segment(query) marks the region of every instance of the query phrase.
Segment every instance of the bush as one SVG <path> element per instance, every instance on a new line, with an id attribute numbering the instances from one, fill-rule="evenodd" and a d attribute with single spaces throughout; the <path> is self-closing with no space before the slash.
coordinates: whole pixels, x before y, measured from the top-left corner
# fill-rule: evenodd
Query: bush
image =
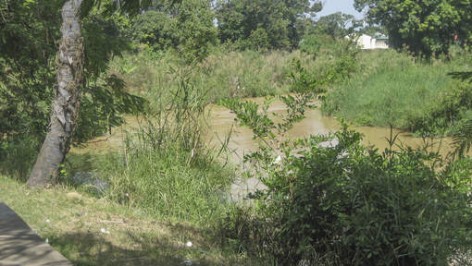
<path id="1" fill-rule="evenodd" d="M 273 122 L 267 112 L 267 105 L 261 109 L 254 103 L 237 103 L 226 101 L 227 106 L 235 112 L 239 121 L 253 130 L 255 138 L 260 139 L 260 150 L 246 156 L 245 160 L 255 162 L 256 166 L 251 173 L 257 177 L 267 186 L 267 190 L 256 193 L 257 204 L 254 212 L 238 212 L 234 217 L 234 222 L 225 223 L 230 228 L 226 232 L 229 238 L 237 237 L 245 250 L 252 251 L 263 258 L 268 255 L 281 265 L 296 265 L 302 263 L 321 265 L 446 265 L 451 258 L 472 247 L 472 235 L 470 231 L 472 210 L 470 206 L 472 200 L 471 177 L 472 166 L 469 158 L 445 163 L 437 153 L 430 153 L 423 149 L 404 148 L 399 151 L 387 149 L 382 153 L 362 146 L 360 134 L 346 129 L 328 136 L 315 136 L 294 141 L 279 142 L 277 137 L 303 116 L 307 101 L 284 101 L 288 108 L 286 116 L 277 118 L 283 122 Z M 292 99 L 310 99 L 309 95 L 296 95 Z M 442 171 L 435 166 L 446 164 Z"/>
<path id="2" fill-rule="evenodd" d="M 413 117 L 409 122 L 409 129 L 413 131 L 440 133 L 453 134 L 456 132 L 460 131 L 461 125 L 470 119 L 472 107 L 472 86 L 469 84 L 459 84 L 458 86 L 451 88 L 437 96 L 439 96 L 433 102 L 432 106 L 425 117 Z"/>
<path id="3" fill-rule="evenodd" d="M 22 181 L 26 181 L 31 171 L 31 166 L 35 160 L 40 147 L 40 142 L 36 137 L 28 134 L 22 134 L 11 137 L 7 137 L 0 140 L 0 174 L 11 177 L 11 178 Z"/>
<path id="4" fill-rule="evenodd" d="M 258 222 L 271 229 L 273 233 L 255 237 L 264 239 L 265 251 L 275 257 L 280 265 L 295 265 L 304 259 L 315 265 L 323 264 L 348 265 L 447 265 L 449 259 L 461 250 L 471 247 L 472 234 L 469 229 L 471 225 L 471 161 L 455 164 L 442 172 L 435 171 L 433 162 L 438 159 L 436 155 L 408 149 L 397 152 L 387 150 L 383 153 L 365 148 L 360 144 L 360 134 L 345 130 L 331 135 L 300 140 L 284 151 L 285 157 L 280 165 L 271 163 L 263 167 L 268 170 L 262 180 L 269 190 L 260 193 L 259 200 L 260 208 Z M 325 145 L 334 139 L 338 141 L 337 145 Z"/>

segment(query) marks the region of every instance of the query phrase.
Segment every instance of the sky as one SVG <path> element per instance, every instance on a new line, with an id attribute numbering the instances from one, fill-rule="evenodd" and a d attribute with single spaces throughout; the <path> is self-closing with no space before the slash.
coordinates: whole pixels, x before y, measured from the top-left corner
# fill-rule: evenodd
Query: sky
<path id="1" fill-rule="evenodd" d="M 347 14 L 351 14 L 358 18 L 358 19 L 363 17 L 363 15 L 355 10 L 353 6 L 354 0 L 321 0 L 323 4 L 323 9 L 321 12 L 317 13 L 317 18 L 324 16 L 334 13 L 339 12 L 339 11 Z"/>

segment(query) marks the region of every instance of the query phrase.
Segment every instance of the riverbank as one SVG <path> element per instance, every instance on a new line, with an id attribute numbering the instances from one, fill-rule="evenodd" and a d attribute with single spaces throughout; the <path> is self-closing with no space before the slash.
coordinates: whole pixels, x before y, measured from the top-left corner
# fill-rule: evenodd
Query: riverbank
<path id="1" fill-rule="evenodd" d="M 188 265 L 192 264 L 201 265 L 258 265 L 259 263 L 219 244 L 221 240 L 216 232 L 205 226 L 199 226 L 182 220 L 173 222 L 159 219 L 138 207 L 131 208 L 106 199 L 93 197 L 88 194 L 70 187 L 56 187 L 41 191 L 33 191 L 26 189 L 25 185 L 5 176 L 0 176 L 0 200 L 6 203 L 25 220 L 39 236 L 67 258 L 75 265 Z"/>
<path id="2" fill-rule="evenodd" d="M 418 135 L 450 135 L 459 130 L 461 123 L 472 118 L 471 114 L 472 106 L 472 85 L 463 82 L 449 74 L 453 73 L 470 71 L 472 67 L 472 55 L 468 52 L 462 51 L 452 54 L 450 60 L 440 59 L 425 62 L 391 50 L 366 52 L 359 54 L 359 71 L 343 83 L 333 87 L 327 94 L 322 108 L 324 113 L 338 117 L 362 126 L 392 127 L 407 131 L 414 132 Z"/>
<path id="3" fill-rule="evenodd" d="M 393 50 L 362 51 L 353 52 L 340 43 L 336 45 L 336 49 L 321 48 L 322 52 L 313 55 L 298 51 L 286 52 L 277 51 L 262 53 L 252 51 L 232 52 L 216 51 L 201 63 L 190 66 L 182 65 L 169 54 L 156 54 L 145 50 L 137 54 L 129 54 L 113 62 L 111 70 L 126 81 L 130 91 L 151 100 L 151 107 L 158 108 L 153 99 L 169 99 L 169 92 L 175 91 L 179 85 L 179 77 L 187 78 L 193 89 L 206 96 L 201 99 L 208 102 L 216 102 L 221 99 L 230 97 L 243 98 L 285 94 L 295 90 L 297 85 L 312 86 L 317 90 L 324 91 L 323 113 L 341 118 L 358 126 L 391 127 L 424 135 L 449 135 L 458 130 L 462 122 L 471 119 L 472 97 L 471 87 L 448 74 L 472 69 L 472 53 L 460 49 L 452 50 L 450 59 L 433 59 L 427 62 Z"/>
<path id="4" fill-rule="evenodd" d="M 217 54 L 198 65 L 179 65 L 166 55 L 156 58 L 141 54 L 118 59 L 110 71 L 124 78 L 128 85 L 128 91 L 144 97 L 147 101 L 144 114 L 126 119 L 129 123 L 110 129 L 108 134 L 92 140 L 72 150 L 63 166 L 58 186 L 43 192 L 29 191 L 19 182 L 3 176 L 1 191 L 7 191 L 0 199 L 8 203 L 63 254 L 77 264 L 156 264 L 177 265 L 190 261 L 204 265 L 265 265 L 260 260 L 278 258 L 260 240 L 265 238 L 275 246 L 286 243 L 274 240 L 272 230 L 258 230 L 264 222 L 277 220 L 277 212 L 241 209 L 227 200 L 227 194 L 246 168 L 241 164 L 243 156 L 257 149 L 250 130 L 234 124 L 235 115 L 227 109 L 212 104 L 222 98 L 285 94 L 297 86 L 318 84 L 324 88 L 327 99 L 340 86 L 354 80 L 355 68 L 351 74 L 332 83 L 313 83 L 320 74 L 314 70 L 323 67 L 299 52 L 290 53 L 278 52 L 264 54 L 255 52 L 233 52 L 229 54 Z M 289 193 L 280 197 L 281 202 L 260 201 L 261 206 L 280 203 L 275 209 L 303 207 L 306 202 L 285 201 L 293 196 L 287 188 L 296 186 L 298 178 L 309 185 L 299 187 L 300 198 L 313 199 L 312 192 L 324 188 L 322 183 L 311 183 L 310 178 L 332 173 L 333 188 L 347 193 L 343 200 L 356 195 L 368 195 L 362 183 L 350 184 L 353 179 L 368 177 L 365 184 L 375 184 L 391 194 L 385 202 L 392 203 L 399 193 L 405 194 L 402 200 L 413 202 L 417 208 L 411 212 L 397 204 L 386 210 L 381 206 L 373 213 L 381 215 L 392 210 L 409 218 L 404 220 L 407 228 L 410 217 L 417 225 L 430 220 L 422 218 L 423 202 L 418 196 L 425 187 L 422 178 L 426 178 L 432 187 L 444 189 L 453 194 L 466 183 L 456 185 L 450 176 L 460 172 L 460 179 L 467 175 L 469 161 L 451 167 L 451 172 L 437 172 L 429 168 L 433 155 L 420 152 L 381 153 L 359 147 L 356 134 L 343 136 L 356 156 L 345 158 L 346 167 L 337 167 L 334 163 L 344 151 L 333 149 L 319 150 L 317 136 L 302 141 L 307 156 L 293 157 L 276 167 L 270 164 L 261 176 L 253 176 L 253 180 L 262 180 L 270 174 L 281 172 L 269 187 L 279 186 L 273 193 Z M 294 138 L 329 133 L 340 129 L 337 119 L 323 115 L 320 109 L 305 111 L 306 117 L 284 136 Z M 396 142 L 417 147 L 423 142 L 407 133 L 385 127 L 353 127 L 365 135 L 364 145 L 373 145 L 382 150 L 389 145 L 387 139 L 400 135 Z M 85 172 L 106 182 L 110 188 L 104 193 L 98 192 L 89 186 L 81 186 L 71 181 L 77 172 Z M 33 156 L 32 146 L 19 141 L 20 149 L 11 151 L 7 157 L 28 164 L 25 159 Z M 424 171 L 417 175 L 418 191 L 412 191 L 407 182 L 419 167 Z M 267 110 L 269 114 L 285 112 L 285 107 L 275 100 Z M 28 171 L 5 160 L 2 165 L 9 166 L 12 171 L 22 171 L 17 175 L 25 179 Z M 333 71 L 344 59 L 329 57 L 322 59 Z M 266 150 L 265 159 L 270 163 L 277 161 L 279 150 Z M 336 212 L 339 194 L 332 197 L 334 204 L 325 207 Z M 352 179 L 349 170 L 358 167 L 358 158 L 363 163 Z M 386 193 L 379 193 L 372 203 L 379 202 Z M 425 195 L 440 196 L 440 191 L 428 191 Z M 294 170 L 301 173 L 306 172 L 307 176 L 293 177 Z M 378 175 L 385 177 L 390 183 L 377 180 Z M 333 234 L 354 237 L 335 230 Z M 282 225 L 269 223 L 264 229 Z M 401 177 L 399 185 L 392 173 Z M 352 214 L 339 211 L 340 217 Z M 363 228 L 364 223 L 358 223 L 355 228 Z M 297 225 L 293 231 L 296 236 L 299 232 Z M 424 242 L 429 246 L 428 232 Z M 325 166 L 326 172 L 316 173 Z M 259 103 L 263 98 L 251 99 Z M 319 164 L 323 167 L 307 168 Z M 385 164 L 394 168 L 386 170 Z M 314 185 L 313 190 L 304 190 Z M 431 217 L 440 217 L 431 212 Z"/>

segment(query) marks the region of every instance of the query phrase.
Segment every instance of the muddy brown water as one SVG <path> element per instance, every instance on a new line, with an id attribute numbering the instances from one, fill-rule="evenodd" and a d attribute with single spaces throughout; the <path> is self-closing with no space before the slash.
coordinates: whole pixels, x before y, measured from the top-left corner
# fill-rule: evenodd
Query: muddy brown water
<path id="1" fill-rule="evenodd" d="M 228 148 L 232 153 L 233 160 L 240 161 L 244 155 L 257 149 L 257 145 L 253 138 L 251 130 L 246 127 L 238 126 L 235 122 L 235 114 L 226 108 L 221 106 L 213 105 L 211 108 L 209 120 L 209 131 L 206 136 L 209 143 L 215 145 L 221 144 L 229 134 L 231 137 L 228 143 Z M 426 143 L 432 143 L 430 139 L 426 140 L 414 136 L 410 133 L 394 129 L 378 127 L 368 127 L 350 126 L 349 128 L 362 133 L 363 137 L 363 144 L 383 150 L 389 146 L 388 139 L 398 134 L 395 144 L 399 145 L 415 147 L 422 147 Z M 306 118 L 300 122 L 295 124 L 293 128 L 286 135 L 292 138 L 306 137 L 312 135 L 322 135 L 334 132 L 341 129 L 341 126 L 335 117 L 323 116 L 319 108 L 305 112 Z M 444 155 L 451 150 L 451 140 L 448 138 L 438 138 L 433 141 L 433 150 L 438 151 Z M 286 108 L 282 102 L 276 100 L 269 109 L 269 113 L 283 113 Z M 263 102 L 261 98 L 249 99 L 258 102 Z"/>
<path id="2" fill-rule="evenodd" d="M 207 121 L 208 129 L 204 138 L 207 145 L 217 151 L 227 141 L 227 153 L 221 153 L 221 159 L 234 165 L 238 175 L 247 169 L 243 161 L 243 156 L 248 153 L 257 150 L 257 144 L 250 129 L 246 127 L 239 126 L 235 121 L 236 115 L 226 108 L 218 105 L 211 105 L 208 111 L 209 115 Z M 125 136 L 134 135 L 139 129 L 140 125 L 138 117 L 127 116 L 125 125 L 114 128 L 111 134 L 96 138 L 88 142 L 86 146 L 73 148 L 71 153 L 80 154 L 92 152 L 123 152 Z M 295 124 L 285 137 L 294 138 L 332 133 L 340 129 L 340 123 L 333 117 L 323 116 L 319 108 L 305 112 L 306 118 Z M 419 147 L 425 144 L 423 139 L 412 136 L 411 133 L 379 127 L 354 127 L 349 127 L 363 134 L 363 144 L 368 145 L 373 145 L 381 151 L 389 146 L 387 139 L 398 133 L 397 144 L 414 147 Z M 225 197 L 234 201 L 240 202 L 246 199 L 248 194 L 266 188 L 257 178 L 236 178 Z M 433 140 L 436 144 L 434 150 L 444 155 L 451 150 L 451 140 L 447 138 Z M 275 101 L 269 109 L 269 113 L 283 113 L 286 109 L 284 103 Z M 263 102 L 262 98 L 248 99 L 257 102 Z"/>
<path id="3" fill-rule="evenodd" d="M 218 105 L 211 105 L 209 109 L 209 116 L 207 120 L 208 129 L 205 136 L 205 140 L 207 144 L 218 150 L 229 136 L 228 149 L 230 153 L 229 159 L 236 164 L 242 162 L 243 155 L 248 153 L 257 149 L 257 145 L 253 138 L 252 131 L 246 127 L 240 126 L 235 123 L 235 114 L 226 108 Z M 130 116 L 126 116 L 126 124 L 112 129 L 112 134 L 98 137 L 88 142 L 85 146 L 72 148 L 72 152 L 80 154 L 90 152 L 110 152 L 123 151 L 123 144 L 126 134 L 133 134 L 138 131 L 140 124 L 137 117 Z M 340 124 L 335 117 L 323 116 L 319 108 L 312 110 L 308 110 L 305 114 L 307 117 L 300 122 L 295 124 L 293 128 L 288 132 L 287 136 L 292 138 L 303 137 L 314 135 L 326 134 L 337 131 L 341 128 Z M 389 146 L 387 139 L 392 135 L 400 134 L 396 143 L 414 147 L 419 147 L 425 144 L 422 138 L 415 137 L 410 133 L 397 130 L 392 131 L 388 128 L 376 127 L 365 127 L 351 126 L 350 128 L 364 134 L 363 143 L 366 145 L 372 145 L 382 150 Z M 441 154 L 445 154 L 451 150 L 449 138 L 435 139 L 436 149 L 440 150 Z M 285 111 L 285 105 L 279 101 L 275 101 L 269 109 L 270 113 L 274 112 L 279 114 Z M 263 98 L 247 99 L 259 103 L 263 103 Z"/>
<path id="4" fill-rule="evenodd" d="M 257 144 L 253 137 L 252 131 L 246 127 L 238 126 L 235 122 L 236 115 L 226 108 L 221 106 L 213 105 L 209 113 L 209 130 L 206 136 L 206 142 L 211 146 L 218 147 L 227 140 L 227 145 L 229 153 L 226 159 L 237 166 L 236 172 L 248 170 L 243 162 L 243 156 L 248 153 L 257 150 Z M 363 144 L 375 147 L 382 151 L 389 146 L 388 139 L 398 134 L 395 144 L 414 147 L 420 147 L 426 144 L 424 139 L 413 136 L 409 133 L 387 128 L 375 127 L 349 127 L 363 134 Z M 319 108 L 310 110 L 305 113 L 306 117 L 300 122 L 295 124 L 293 128 L 287 133 L 286 137 L 295 138 L 306 137 L 312 135 L 323 135 L 331 133 L 341 129 L 340 123 L 333 117 L 323 116 Z M 257 179 L 253 177 L 248 179 L 242 178 L 236 178 L 229 190 L 227 197 L 231 200 L 237 202 L 249 202 L 247 195 L 267 188 Z M 432 151 L 439 151 L 442 155 L 446 155 L 451 149 L 450 144 L 451 140 L 447 138 L 433 140 L 435 144 Z M 269 109 L 269 113 L 282 113 L 286 110 L 285 105 L 281 102 L 274 102 Z M 261 103 L 263 98 L 249 99 L 249 100 Z"/>

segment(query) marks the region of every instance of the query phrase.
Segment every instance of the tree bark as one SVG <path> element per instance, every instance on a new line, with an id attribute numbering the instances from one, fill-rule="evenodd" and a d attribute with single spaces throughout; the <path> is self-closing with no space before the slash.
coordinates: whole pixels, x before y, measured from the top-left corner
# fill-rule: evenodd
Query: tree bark
<path id="1" fill-rule="evenodd" d="M 78 114 L 80 102 L 80 89 L 83 84 L 83 72 L 84 52 L 83 39 L 81 34 L 80 15 L 80 7 L 83 0 L 67 0 L 64 4 L 62 10 L 62 25 L 61 30 L 62 36 L 61 41 L 57 55 L 57 83 L 55 87 L 55 97 L 52 103 L 52 107 L 50 121 L 50 127 L 40 151 L 27 183 L 28 187 L 45 187 L 53 183 L 59 173 L 59 169 L 65 158 L 70 148 L 72 135 L 77 123 Z"/>

